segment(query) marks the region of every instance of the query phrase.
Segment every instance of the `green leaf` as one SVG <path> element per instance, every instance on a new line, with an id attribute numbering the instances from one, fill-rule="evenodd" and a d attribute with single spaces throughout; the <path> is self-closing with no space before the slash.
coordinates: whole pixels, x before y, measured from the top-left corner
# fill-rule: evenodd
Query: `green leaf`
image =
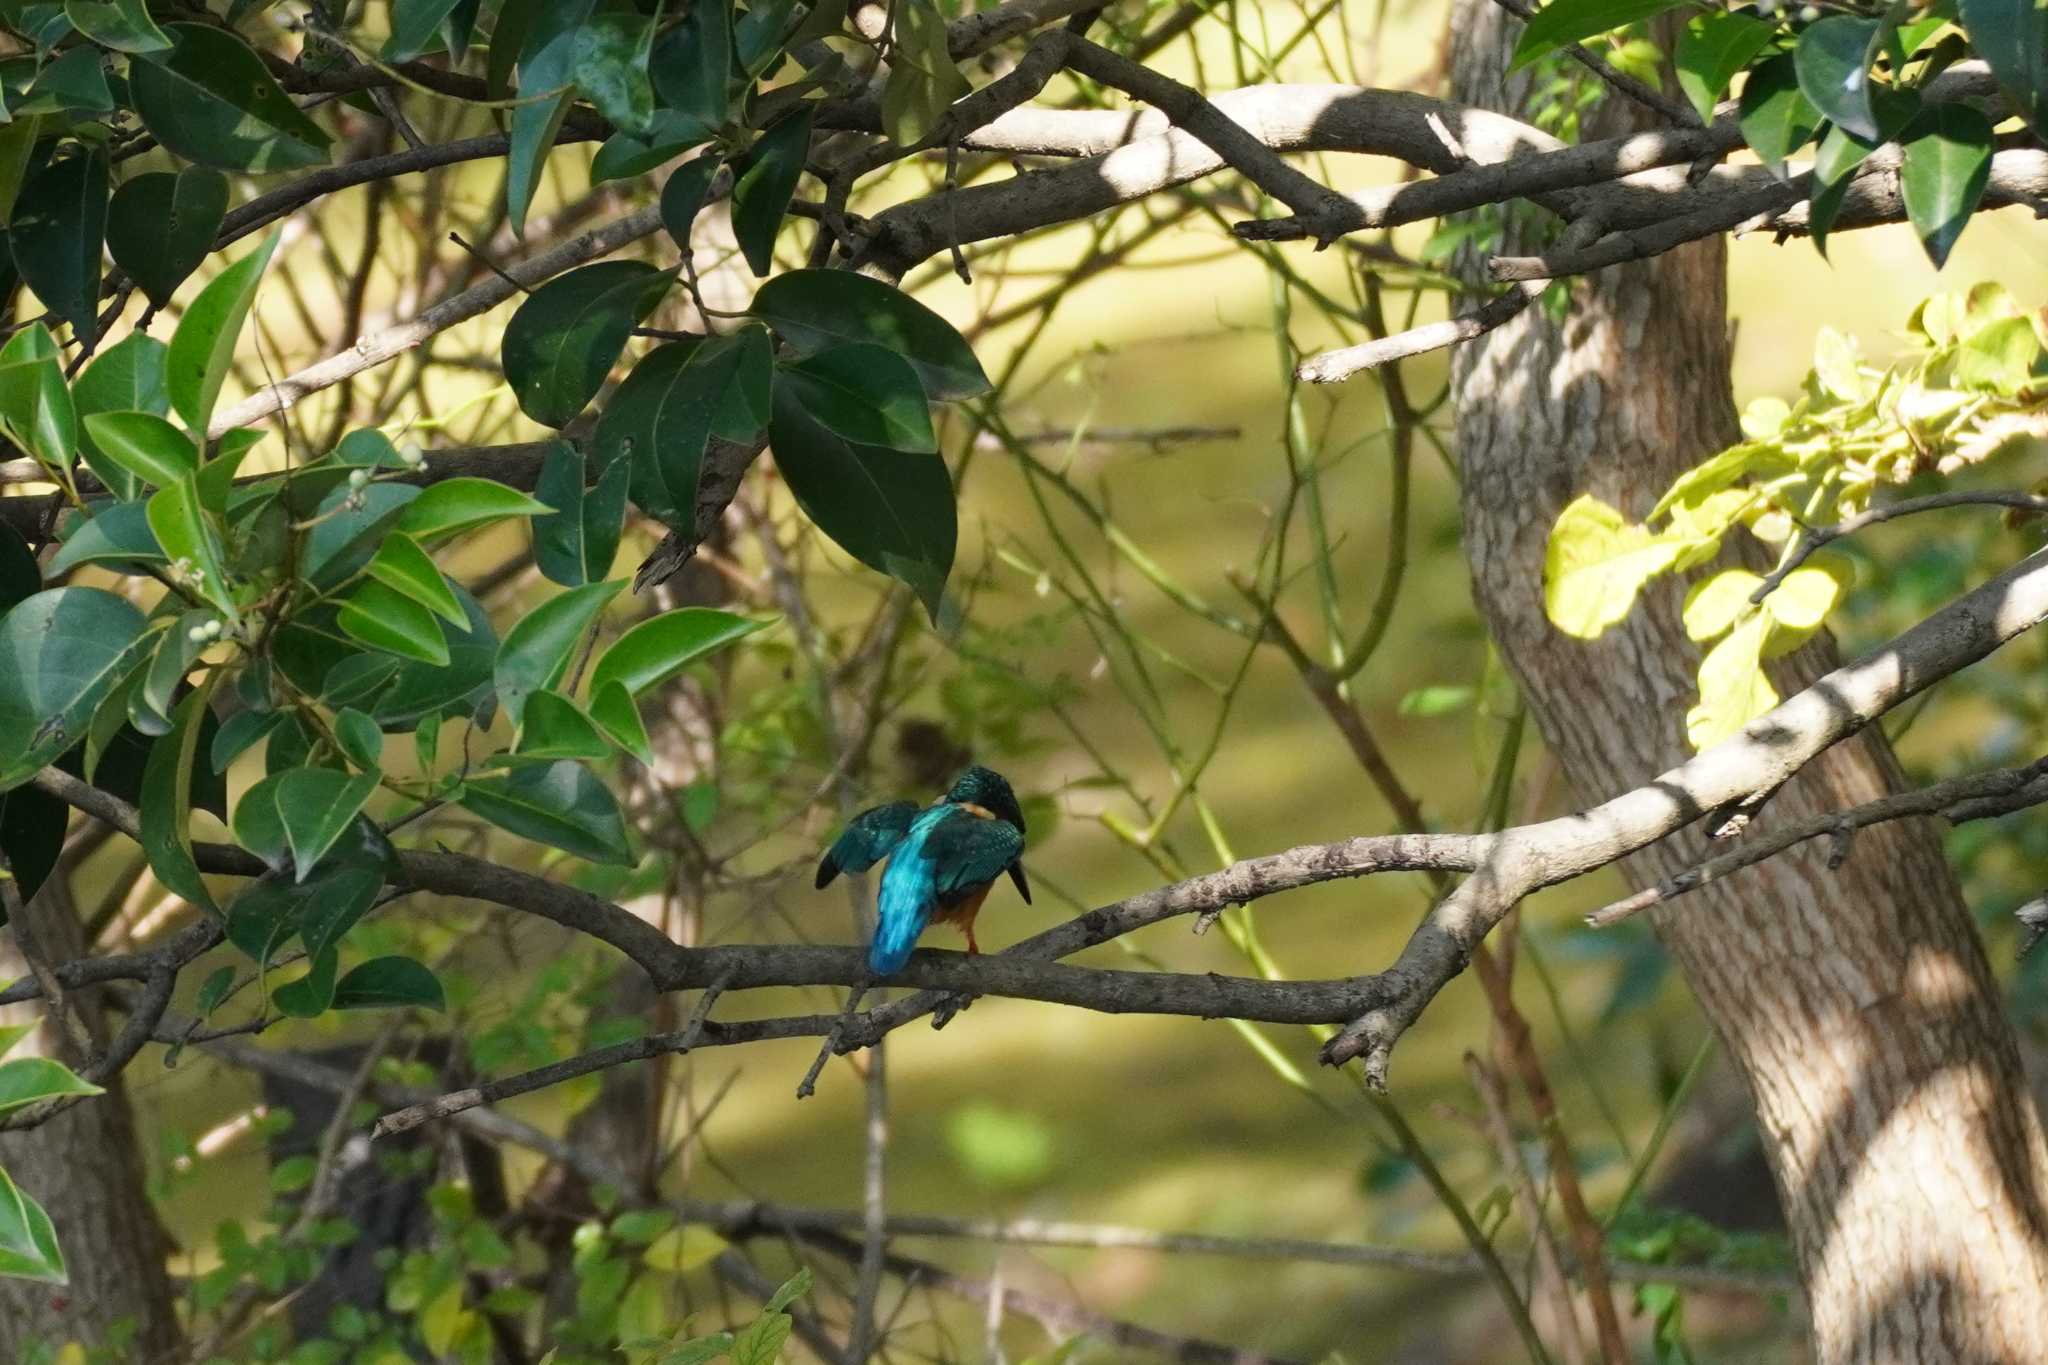
<path id="1" fill-rule="evenodd" d="M 652 766 L 654 761 L 650 742 L 636 704 L 631 694 L 622 682 L 612 681 L 603 686 L 592 689 L 589 713 L 591 718 L 612 741 L 645 765 Z"/>
<path id="2" fill-rule="evenodd" d="M 252 305 L 261 276 L 281 237 L 281 227 L 268 234 L 261 245 L 218 273 L 197 296 L 180 319 L 167 353 L 167 383 L 172 405 L 195 439 L 204 439 L 222 387 L 232 365 L 243 324 Z"/>
<path id="3" fill-rule="evenodd" d="M 171 40 L 148 14 L 145 0 L 66 0 L 64 7 L 66 17 L 84 36 L 103 47 L 128 54 L 146 54 L 171 48 Z"/>
<path id="4" fill-rule="evenodd" d="M 312 956 L 310 968 L 303 976 L 274 990 L 271 996 L 278 1010 L 289 1017 L 314 1018 L 325 1012 L 333 999 L 338 961 L 337 954 L 331 949 Z"/>
<path id="5" fill-rule="evenodd" d="M 638 623 L 622 635 L 600 656 L 591 673 L 590 690 L 593 696 L 615 680 L 635 697 L 679 674 L 684 668 L 772 624 L 705 607 L 689 607 L 667 612 Z"/>
<path id="6" fill-rule="evenodd" d="M 1943 104 L 1929 111 L 1929 129 L 1904 147 L 1901 174 L 1903 194 L 1908 216 L 1932 263 L 1940 269 L 1981 200 L 1988 178 L 1994 138 L 1992 122 L 1976 109 L 1960 104 Z"/>
<path id="7" fill-rule="evenodd" d="M 79 45 L 63 53 L 43 67 L 29 88 L 15 112 L 16 116 L 57 114 L 93 116 L 113 113 L 114 103 L 101 54 L 89 45 Z"/>
<path id="8" fill-rule="evenodd" d="M 543 515 L 554 509 L 511 487 L 486 478 L 458 477 L 430 484 L 411 500 L 398 517 L 397 529 L 423 542 L 444 538 L 507 518 Z"/>
<path id="9" fill-rule="evenodd" d="M 828 348 L 794 364 L 781 367 L 775 388 L 786 389 L 814 421 L 849 441 L 903 451 L 931 453 L 937 450 L 927 396 L 909 362 L 886 348 L 864 342 Z"/>
<path id="10" fill-rule="evenodd" d="M 363 712 L 352 707 L 344 707 L 337 712 L 334 721 L 335 740 L 350 760 L 368 772 L 382 768 L 383 731 L 375 720 Z"/>
<path id="11" fill-rule="evenodd" d="M 692 225 L 708 198 L 713 180 L 723 162 L 717 152 L 706 152 L 677 167 L 665 182 L 660 200 L 660 212 L 664 228 L 680 250 L 689 250 Z"/>
<path id="12" fill-rule="evenodd" d="M 654 90 L 661 104 L 699 125 L 707 135 L 727 122 L 732 65 L 731 5 L 728 0 L 710 0 L 691 6 L 682 20 L 657 39 L 651 64 Z"/>
<path id="13" fill-rule="evenodd" d="M 1700 700 L 1686 715 L 1688 737 L 1696 750 L 1705 750 L 1741 732 L 1743 726 L 1778 704 L 1779 696 L 1764 673 L 1761 661 L 1763 644 L 1773 625 L 1769 617 L 1760 613 L 1741 623 L 1715 644 L 1702 661 L 1699 671 Z"/>
<path id="14" fill-rule="evenodd" d="M 435 666 L 446 666 L 450 660 L 447 643 L 434 614 L 410 596 L 374 579 L 359 584 L 342 602 L 336 620 L 341 631 L 364 644 L 404 658 L 419 660 Z"/>
<path id="15" fill-rule="evenodd" d="M 2028 317 L 2011 317 L 1990 323 L 1975 332 L 1955 350 L 1954 381 L 1958 387 L 2014 395 L 2031 385 L 2041 347 Z"/>
<path id="16" fill-rule="evenodd" d="M 140 841 L 152 870 L 164 887 L 207 912 L 220 913 L 196 866 L 190 830 L 192 777 L 202 723 L 215 674 L 186 695 L 173 711 L 171 729 L 152 745 L 144 772 L 140 810 Z"/>
<path id="17" fill-rule="evenodd" d="M 1874 138 L 1866 138 L 1837 123 L 1827 129 L 1816 152 L 1813 170 L 1814 191 L 1809 211 L 1809 230 L 1817 250 L 1825 254 L 1826 238 L 1857 168 L 1910 122 L 1918 107 L 1918 95 L 1881 90 L 1872 93 L 1873 113 L 1879 130 Z"/>
<path id="18" fill-rule="evenodd" d="M 78 423 L 73 401 L 57 361 L 49 356 L 0 364 L 0 426 L 10 439 L 48 465 L 69 470 L 78 446 Z"/>
<path id="19" fill-rule="evenodd" d="M 1682 612 L 1682 622 L 1690 639 L 1702 643 L 1717 638 L 1749 612 L 1751 596 L 1762 581 L 1759 575 L 1744 569 L 1726 569 L 1701 580 L 1687 593 Z"/>
<path id="20" fill-rule="evenodd" d="M 0 617 L 0 791 L 19 785 L 82 739 L 91 715 L 116 684 L 128 677 L 155 639 L 144 635 L 144 617 L 136 607 L 114 594 L 86 587 L 61 587 L 35 593 Z"/>
<path id="21" fill-rule="evenodd" d="M 1684 541 L 1653 535 L 1646 527 L 1628 522 L 1619 512 L 1590 495 L 1582 495 L 1562 511 L 1548 541 L 1545 570 L 1545 609 L 1552 623 L 1567 634 L 1584 639 L 1595 638 L 1626 615 L 1645 581 L 1671 568 L 1688 547 Z"/>
<path id="22" fill-rule="evenodd" d="M 225 774 L 236 758 L 267 737 L 285 719 L 286 713 L 279 711 L 262 712 L 244 710 L 235 713 L 219 727 L 210 750 L 210 764 L 214 774 Z"/>
<path id="23" fill-rule="evenodd" d="M 1529 20 L 1514 50 L 1509 68 L 1512 72 L 1549 53 L 1622 28 L 1677 7 L 1679 0 L 1551 0 Z"/>
<path id="24" fill-rule="evenodd" d="M 763 1314 L 780 1312 L 796 1301 L 808 1294 L 813 1284 L 813 1273 L 809 1267 L 802 1267 L 779 1286 L 764 1305 Z"/>
<path id="25" fill-rule="evenodd" d="M 1747 14 L 1714 9 L 1690 18 L 1679 36 L 1673 56 L 1678 85 L 1705 122 L 1712 122 L 1714 109 L 1732 80 L 1774 36 L 1775 26 Z"/>
<path id="26" fill-rule="evenodd" d="M 47 566 L 50 578 L 59 578 L 80 564 L 101 563 L 113 565 L 159 563 L 168 560 L 150 527 L 145 504 L 137 502 L 107 503 L 98 503 L 93 516 L 80 520 Z"/>
<path id="27" fill-rule="evenodd" d="M 932 399 L 946 401 L 976 397 L 992 390 L 988 379 L 965 339 L 942 317 L 893 286 L 846 270 L 797 270 L 783 273 L 759 287 L 748 311 L 772 327 L 798 356 L 810 356 L 837 344 L 867 342 L 893 350 L 911 363 Z"/>
<path id="28" fill-rule="evenodd" d="M 2038 0 L 1958 0 L 1959 16 L 1975 54 L 1985 59 L 2019 111 L 2038 133 L 2048 133 L 2048 8 Z"/>
<path id="29" fill-rule="evenodd" d="M 880 103 L 882 127 L 887 136 L 901 149 L 919 145 L 930 137 L 951 105 L 972 89 L 950 56 L 946 19 L 929 0 L 899 0 L 892 8 L 892 45 L 889 52 L 889 72 Z"/>
<path id="30" fill-rule="evenodd" d="M 572 98 L 577 34 L 590 18 L 595 0 L 546 0 L 520 8 L 527 27 L 517 46 L 520 103 L 512 112 L 508 162 L 505 180 L 508 216 L 515 234 L 523 238 L 527 211 L 538 186 L 541 172 Z M 492 58 L 495 70 L 502 34 L 494 36 Z"/>
<path id="31" fill-rule="evenodd" d="M 615 461 L 606 467 L 595 488 L 584 490 L 584 456 L 567 442 L 556 442 L 547 455 L 534 492 L 540 500 L 561 510 L 532 521 L 534 559 L 537 567 L 550 579 L 570 588 L 601 580 L 609 573 L 622 531 L 630 470 L 626 461 Z"/>
<path id="32" fill-rule="evenodd" d="M 392 865 L 393 853 L 389 842 L 369 820 L 359 818 L 350 824 L 319 866 L 303 883 L 269 876 L 250 885 L 227 910 L 227 935 L 237 948 L 259 963 L 267 963 L 283 944 L 296 934 L 311 957 L 325 954 L 375 905 Z M 254 821 L 264 827 L 257 832 L 276 846 L 275 860 L 282 861 L 285 844 L 273 799 Z"/>
<path id="33" fill-rule="evenodd" d="M 221 170 L 262 173 L 307 167 L 327 162 L 331 137 L 296 107 L 247 44 L 226 29 L 198 23 L 174 23 L 164 29 L 174 47 L 130 64 L 130 89 L 136 113 L 162 146 L 185 160 Z"/>
<path id="34" fill-rule="evenodd" d="M 589 172 L 592 187 L 611 181 L 634 178 L 650 173 L 691 148 L 704 142 L 709 133 L 694 121 L 669 110 L 657 109 L 652 117 L 648 134 L 642 138 L 621 132 L 615 133 L 602 144 L 591 160 Z"/>
<path id="35" fill-rule="evenodd" d="M 519 766 L 503 776 L 471 779 L 463 788 L 459 803 L 476 815 L 509 832 L 595 862 L 630 866 L 635 861 L 617 803 L 605 785 L 579 763 L 563 760 L 546 765 Z"/>
<path id="36" fill-rule="evenodd" d="M 33 786 L 21 786 L 0 794 L 0 851 L 4 851 L 24 903 L 35 895 L 47 878 L 62 852 L 69 821 L 70 807 L 58 798 Z M 0 911 L 0 926 L 6 923 L 5 911 Z M 0 1029 L 0 1043 L 5 1043 L 5 1031 Z"/>
<path id="37" fill-rule="evenodd" d="M 809 152 L 813 107 L 803 104 L 764 130 L 736 167 L 731 212 L 732 229 L 750 269 L 757 277 L 767 275 L 772 267 L 775 242 Z"/>
<path id="38" fill-rule="evenodd" d="M 598 421 L 591 447 L 593 464 L 606 471 L 621 463 L 629 467 L 631 500 L 649 515 L 669 525 L 693 525 L 699 470 L 721 396 L 715 371 L 692 364 L 701 346 L 693 341 L 661 345 L 640 360 L 619 387 Z"/>
<path id="39" fill-rule="evenodd" d="M 856 559 L 911 586 L 936 621 L 957 544 L 957 516 L 950 477 L 941 457 L 889 451 L 850 443 L 821 426 L 778 383 L 770 438 L 776 464 L 795 499 L 815 524 Z"/>
<path id="40" fill-rule="evenodd" d="M 729 1354 L 730 1365 L 776 1365 L 793 1329 L 793 1321 L 788 1314 L 777 1312 L 765 1314 L 737 1333 Z"/>
<path id="41" fill-rule="evenodd" d="M 421 489 L 407 483 L 373 483 L 354 494 L 345 484 L 331 489 L 315 508 L 315 524 L 302 550 L 302 573 L 315 587 L 326 587 L 340 582 L 363 570 L 408 507 L 421 496 Z"/>
<path id="42" fill-rule="evenodd" d="M 54 158 L 22 186 L 10 220 L 8 242 L 21 277 L 54 317 L 70 322 L 75 339 L 89 345 L 98 338 L 97 316 L 109 190 L 108 162 L 102 152 L 92 150 Z"/>
<path id="43" fill-rule="evenodd" d="M 1817 630 L 1848 588 L 1853 584 L 1853 570 L 1846 560 L 1830 556 L 1818 556 L 1789 573 L 1761 604 L 1777 624 L 1804 635 Z"/>
<path id="44" fill-rule="evenodd" d="M 610 746 L 596 726 L 573 702 L 558 693 L 546 690 L 533 692 L 526 700 L 518 741 L 514 751 L 519 757 L 531 759 L 600 759 L 610 756 Z"/>
<path id="45" fill-rule="evenodd" d="M 757 78 L 766 74 L 778 63 L 792 34 L 792 22 L 799 8 L 799 0 L 757 0 L 732 27 L 734 50 L 741 74 L 749 78 Z"/>
<path id="46" fill-rule="evenodd" d="M 186 561 L 186 582 L 196 594 L 220 610 L 231 622 L 240 620 L 239 610 L 228 589 L 222 548 L 215 526 L 200 505 L 195 479 L 186 477 L 159 490 L 147 503 L 149 525 L 175 569 L 178 561 Z"/>
<path id="47" fill-rule="evenodd" d="M 18 117 L 0 127 L 0 226 L 4 226 L 10 219 L 21 189 L 31 167 L 36 164 L 39 141 L 44 119 L 32 116 Z M 0 269 L 11 264 L 11 251 L 0 263 Z"/>
<path id="48" fill-rule="evenodd" d="M 168 307 L 177 288 L 193 273 L 211 250 L 227 210 L 229 191 L 227 178 L 218 171 L 204 166 L 189 166 L 175 174 L 161 172 L 138 175 L 126 181 L 113 195 L 107 230 L 107 245 L 114 259 L 157 308 Z"/>
<path id="49" fill-rule="evenodd" d="M 515 727 L 521 722 L 525 700 L 532 692 L 556 688 L 565 674 L 577 643 L 623 584 L 614 581 L 596 583 L 563 591 L 524 616 L 507 632 L 495 663 L 494 682 L 499 700 Z"/>
<path id="50" fill-rule="evenodd" d="M 209 642 L 200 628 L 215 618 L 210 610 L 198 609 L 182 613 L 164 634 L 140 680 L 129 695 L 129 722 L 143 735 L 162 735 L 172 728 L 171 715 L 174 695 Z"/>
<path id="51" fill-rule="evenodd" d="M 1738 119 L 1746 142 L 1770 170 L 1781 179 L 1785 177 L 1785 159 L 1813 136 L 1822 119 L 1800 89 L 1794 57 L 1788 52 L 1768 59 L 1749 72 L 1740 99 Z"/>
<path id="52" fill-rule="evenodd" d="M 1818 111 L 1842 129 L 1865 140 L 1878 140 L 1878 121 L 1871 102 L 1870 68 L 1882 29 L 1880 20 L 1833 14 L 1812 24 L 1800 34 L 1795 50 L 1795 64 L 1801 91 Z"/>
<path id="53" fill-rule="evenodd" d="M 99 412 L 143 411 L 162 416 L 169 411 L 166 344 L 141 332 L 132 332 L 116 344 L 97 353 L 71 386 L 71 397 L 82 424 L 79 447 L 84 462 L 118 499 L 133 500 L 143 492 L 143 483 L 125 469 L 105 458 L 92 436 L 88 419 Z"/>
<path id="54" fill-rule="evenodd" d="M 137 484 L 167 487 L 198 472 L 198 454 L 188 437 L 163 417 L 145 412 L 109 412 L 92 414 L 84 419 L 86 431 L 105 459 L 123 469 Z"/>
<path id="55" fill-rule="evenodd" d="M 563 273 L 526 297 L 505 328 L 501 345 L 502 367 L 522 410 L 537 422 L 559 428 L 580 414 L 603 385 L 633 329 L 656 306 L 672 284 L 676 274 L 637 260 L 602 261 Z"/>
<path id="56" fill-rule="evenodd" d="M 0 1168 L 0 1276 L 28 1279 L 59 1285 L 68 1284 L 68 1273 L 49 1217 L 39 1204 L 17 1186 L 4 1170 Z"/>
<path id="57" fill-rule="evenodd" d="M 632 14 L 607 13 L 595 15 L 576 31 L 573 58 L 574 81 L 579 90 L 613 125 L 632 134 L 647 134 L 654 114 L 654 92 L 649 75 L 649 57 L 655 34 L 655 21 Z"/>
<path id="58" fill-rule="evenodd" d="M 331 1008 L 339 1010 L 417 1007 L 445 1013 L 446 1001 L 441 984 L 431 970 L 416 960 L 401 955 L 369 959 L 346 973 L 334 987 Z"/>
<path id="59" fill-rule="evenodd" d="M 463 0 L 391 0 L 391 32 L 379 54 L 386 63 L 410 62 L 439 43 L 448 19 Z"/>
<path id="60" fill-rule="evenodd" d="M 21 535 L 10 523 L 0 523 L 0 613 L 33 595 L 42 588 L 41 572 L 34 555 Z"/>
<path id="61" fill-rule="evenodd" d="M 295 881 L 303 883 L 360 812 L 379 784 L 375 774 L 353 775 L 325 767 L 298 767 L 266 778 L 243 796 L 234 813 L 235 836 L 251 851 L 277 867 L 284 849 L 290 851 Z M 273 814 L 285 848 L 280 848 L 271 822 Z"/>
<path id="62" fill-rule="evenodd" d="M 366 568 L 370 577 L 426 608 L 458 628 L 466 626 L 468 621 L 465 610 L 439 568 L 417 540 L 402 531 L 395 531 L 388 535 Z M 444 642 L 437 652 L 440 662 L 447 662 Z"/>

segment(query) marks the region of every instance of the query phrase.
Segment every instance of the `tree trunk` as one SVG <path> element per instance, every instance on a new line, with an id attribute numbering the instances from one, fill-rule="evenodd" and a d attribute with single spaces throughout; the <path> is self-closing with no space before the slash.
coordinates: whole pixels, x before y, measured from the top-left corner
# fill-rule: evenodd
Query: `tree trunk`
<path id="1" fill-rule="evenodd" d="M 1924 821 L 1866 830 L 1838 872 L 1813 843 L 1690 896 L 1659 914 L 1655 925 L 1748 1085 L 1810 1303 L 1816 1356 L 1824 1364 L 2048 1361 L 2048 1225 L 2042 1203 L 2048 1152 L 1996 988 L 1932 824 Z M 1681 585 L 1665 583 L 1599 641 L 1576 641 L 1549 626 L 1541 601 L 1547 531 L 1566 502 L 1588 491 L 1640 517 L 1675 476 L 1738 438 L 1731 395 L 1723 246 L 1716 240 L 1578 282 L 1561 326 L 1531 312 L 1455 353 L 1465 541 L 1479 606 L 1545 737 L 1583 801 L 1640 783 L 1690 754 L 1682 728 L 1699 656 L 1677 619 Z M 1876 798 L 1898 783 L 1898 762 L 1875 729 L 1823 756 L 1770 801 L 1758 823 L 1798 819 Z M 1514 111 L 1526 97 L 1527 76 L 1503 84 L 1504 59 L 1518 27 L 1493 0 L 1460 0 L 1453 25 L 1453 93 L 1463 102 Z M 1705 840 L 1697 834 L 1649 848 L 1625 866 L 1640 885 L 1695 861 Z M 1587 139 L 1639 127 L 1637 108 L 1610 92 L 1586 123 Z M 1792 662 L 1799 679 L 1815 676 L 1824 648 Z M 1511 226 L 1505 251 L 1530 251 Z"/>
<path id="2" fill-rule="evenodd" d="M 0 1167 L 45 1207 L 53 1222 L 69 1273 L 68 1287 L 0 1278 L 0 1361 L 34 1360 L 33 1350 L 74 1342 L 113 1349 L 121 1360 L 164 1365 L 180 1357 L 182 1340 L 166 1266 L 169 1245 L 150 1201 L 133 1118 L 120 1077 L 106 1082 L 106 1094 L 77 1104 L 35 1129 L 0 1134 Z M 85 956 L 82 929 L 59 872 L 51 876 L 25 913 L 33 915 L 38 950 L 56 962 Z M 0 1026 L 39 1018 L 43 1024 L 7 1055 L 53 1055 L 76 1067 L 85 1065 L 39 1001 L 0 1009 Z M 107 1024 L 91 990 L 69 995 L 98 1049 L 108 1040 Z M 0 981 L 16 981 L 29 971 L 10 933 L 0 929 Z"/>

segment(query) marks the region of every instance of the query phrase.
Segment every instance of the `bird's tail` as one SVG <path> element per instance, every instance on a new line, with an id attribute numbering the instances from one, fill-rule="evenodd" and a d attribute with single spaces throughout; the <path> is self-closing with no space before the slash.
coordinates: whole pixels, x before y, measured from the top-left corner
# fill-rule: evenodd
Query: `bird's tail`
<path id="1" fill-rule="evenodd" d="M 877 929 L 870 945 L 868 961 L 871 971 L 878 976 L 892 975 L 905 965 L 929 919 L 931 895 L 928 888 L 916 884 L 916 878 L 884 876 L 877 905 Z"/>

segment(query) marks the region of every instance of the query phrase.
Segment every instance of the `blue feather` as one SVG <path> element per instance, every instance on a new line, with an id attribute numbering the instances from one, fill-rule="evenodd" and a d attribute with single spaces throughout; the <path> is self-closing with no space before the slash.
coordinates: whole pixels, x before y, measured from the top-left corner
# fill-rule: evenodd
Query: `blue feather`
<path id="1" fill-rule="evenodd" d="M 971 818 L 953 806 L 939 805 L 919 812 L 902 841 L 892 850 L 881 881 L 877 902 L 877 927 L 869 952 L 869 968 L 880 977 L 893 974 L 904 966 L 938 903 L 937 870 L 929 844 L 931 833 L 949 818 Z"/>

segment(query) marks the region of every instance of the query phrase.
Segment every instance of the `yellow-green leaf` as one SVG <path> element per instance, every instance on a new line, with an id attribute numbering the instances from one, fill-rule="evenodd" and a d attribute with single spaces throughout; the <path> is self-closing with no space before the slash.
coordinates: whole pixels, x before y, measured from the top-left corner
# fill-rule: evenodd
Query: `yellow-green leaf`
<path id="1" fill-rule="evenodd" d="M 1774 707 L 1780 699 L 1761 666 L 1763 646 L 1773 622 L 1761 612 L 1738 625 L 1715 645 L 1702 661 L 1698 676 L 1701 698 L 1687 713 L 1687 734 L 1695 749 L 1703 751 L 1737 734 L 1750 721 Z"/>
<path id="2" fill-rule="evenodd" d="M 1660 538 L 1642 526 L 1627 522 L 1618 511 L 1590 495 L 1581 495 L 1561 513 L 1548 542 L 1545 570 L 1545 608 L 1552 623 L 1567 634 L 1590 640 L 1626 616 L 1641 586 L 1650 578 L 1669 569 L 1686 548 L 1686 543 Z"/>
<path id="3" fill-rule="evenodd" d="M 728 1243 L 707 1227 L 693 1224 L 672 1228 L 655 1239 L 643 1253 L 643 1264 L 652 1269 L 674 1273 L 685 1273 L 707 1264 L 728 1248 Z"/>
<path id="4" fill-rule="evenodd" d="M 1746 570 L 1728 569 L 1697 582 L 1688 595 L 1683 608 L 1682 619 L 1689 638 L 1701 642 L 1712 640 L 1728 631 L 1748 608 L 1750 596 L 1761 583 L 1761 577 Z"/>

